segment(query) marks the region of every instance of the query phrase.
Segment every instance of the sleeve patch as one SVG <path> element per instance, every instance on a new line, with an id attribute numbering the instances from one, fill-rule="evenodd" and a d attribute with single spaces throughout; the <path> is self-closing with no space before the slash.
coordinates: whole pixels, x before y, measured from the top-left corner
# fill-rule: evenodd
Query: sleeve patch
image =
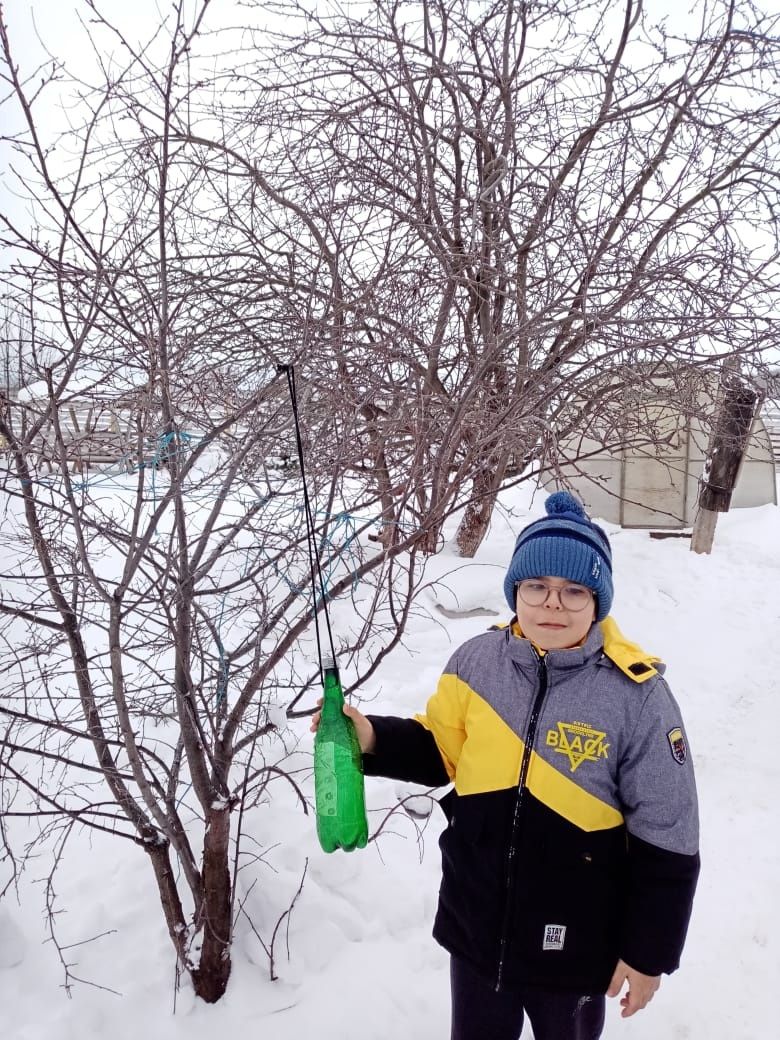
<path id="1" fill-rule="evenodd" d="M 687 746 L 684 734 L 681 728 L 675 727 L 667 733 L 667 737 L 673 758 L 680 764 L 684 764 L 687 758 Z"/>

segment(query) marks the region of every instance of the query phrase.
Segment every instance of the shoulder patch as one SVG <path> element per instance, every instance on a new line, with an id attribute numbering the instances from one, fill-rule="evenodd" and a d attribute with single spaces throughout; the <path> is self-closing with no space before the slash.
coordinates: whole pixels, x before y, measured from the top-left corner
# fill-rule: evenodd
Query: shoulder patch
<path id="1" fill-rule="evenodd" d="M 646 673 L 654 670 L 647 664 L 641 661 L 637 661 L 628 666 L 628 669 L 633 675 L 638 676 L 646 674 Z"/>
<path id="2" fill-rule="evenodd" d="M 687 746 L 684 734 L 681 728 L 675 727 L 667 733 L 667 737 L 670 747 L 672 755 L 676 762 L 683 764 L 687 758 Z"/>

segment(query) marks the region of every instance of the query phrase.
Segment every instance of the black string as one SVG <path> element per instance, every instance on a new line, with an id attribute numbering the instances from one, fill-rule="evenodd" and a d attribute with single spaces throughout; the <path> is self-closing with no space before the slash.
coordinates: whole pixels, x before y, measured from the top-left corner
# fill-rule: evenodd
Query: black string
<path id="1" fill-rule="evenodd" d="M 279 364 L 278 371 L 286 374 L 293 415 L 299 463 L 302 479 L 307 541 L 312 588 L 312 602 L 318 658 L 321 674 L 323 670 L 322 654 L 316 595 L 316 587 L 319 586 L 329 643 L 334 667 L 336 663 L 336 658 L 328 610 L 326 592 L 316 544 L 314 520 L 311 507 L 305 473 L 303 449 L 301 437 L 293 365 Z"/>

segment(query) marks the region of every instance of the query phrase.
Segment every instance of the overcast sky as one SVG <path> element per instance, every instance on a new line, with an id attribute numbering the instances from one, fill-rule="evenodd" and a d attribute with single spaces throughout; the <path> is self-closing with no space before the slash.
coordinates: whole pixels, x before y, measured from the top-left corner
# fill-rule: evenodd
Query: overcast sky
<path id="1" fill-rule="evenodd" d="M 2 6 L 13 55 L 29 96 L 33 96 L 42 76 L 50 69 L 52 57 L 67 66 L 68 72 L 88 83 L 101 84 L 103 78 L 88 34 L 95 29 L 90 24 L 90 12 L 84 0 L 7 0 Z M 164 16 L 172 10 L 172 0 L 98 0 L 98 8 L 133 43 L 148 42 Z M 36 100 L 34 108 L 36 122 L 46 146 L 69 127 L 69 105 L 62 100 L 74 89 L 70 82 L 62 95 L 55 85 L 51 85 Z M 8 166 L 12 161 L 17 170 L 23 169 L 23 162 L 4 141 L 0 141 L 0 210 L 14 220 L 23 220 L 28 206 L 18 198 L 15 178 L 9 174 Z M 4 90 L 0 95 L 0 132 L 5 135 L 22 129 L 22 117 L 18 104 Z M 207 26 L 214 27 L 236 13 L 235 0 L 213 0 L 207 16 Z M 106 61 L 112 51 L 120 52 L 121 46 L 105 32 L 100 37 L 101 59 Z M 187 10 L 193 11 L 200 6 L 200 0 L 185 0 Z M 0 268 L 8 264 L 8 254 L 0 246 Z M 126 65 L 126 54 L 121 54 L 122 65 Z"/>

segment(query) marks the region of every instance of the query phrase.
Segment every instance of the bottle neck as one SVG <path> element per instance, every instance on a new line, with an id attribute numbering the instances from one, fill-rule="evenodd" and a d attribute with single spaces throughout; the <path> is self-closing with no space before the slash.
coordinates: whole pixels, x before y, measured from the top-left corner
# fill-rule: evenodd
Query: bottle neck
<path id="1" fill-rule="evenodd" d="M 331 707 L 340 710 L 344 703 L 344 698 L 338 668 L 334 667 L 324 669 L 323 698 L 323 712 Z"/>

